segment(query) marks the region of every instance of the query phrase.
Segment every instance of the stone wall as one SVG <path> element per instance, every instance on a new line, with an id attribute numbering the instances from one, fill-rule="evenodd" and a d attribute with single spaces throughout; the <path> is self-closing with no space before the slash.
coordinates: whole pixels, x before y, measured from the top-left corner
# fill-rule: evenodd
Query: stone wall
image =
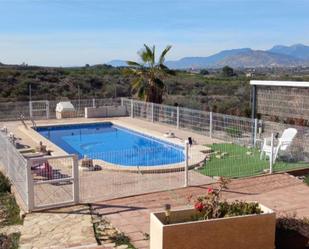
<path id="1" fill-rule="evenodd" d="M 293 87 L 271 86 L 256 86 L 256 97 L 257 103 L 256 110 L 258 115 L 259 113 L 262 117 L 269 116 L 281 118 L 291 118 L 309 120 L 309 88 L 299 87 Z"/>

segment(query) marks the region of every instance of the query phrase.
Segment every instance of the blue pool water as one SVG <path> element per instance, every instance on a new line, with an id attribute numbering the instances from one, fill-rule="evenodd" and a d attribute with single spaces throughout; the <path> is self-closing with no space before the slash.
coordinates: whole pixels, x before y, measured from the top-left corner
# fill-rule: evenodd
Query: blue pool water
<path id="1" fill-rule="evenodd" d="M 149 166 L 169 164 L 182 162 L 184 158 L 183 148 L 133 131 L 113 124 L 108 122 L 100 123 L 53 126 L 38 127 L 37 130 L 39 133 L 70 154 L 77 154 L 81 158 L 85 156 L 94 159 L 100 159 L 112 163 L 127 166 Z"/>

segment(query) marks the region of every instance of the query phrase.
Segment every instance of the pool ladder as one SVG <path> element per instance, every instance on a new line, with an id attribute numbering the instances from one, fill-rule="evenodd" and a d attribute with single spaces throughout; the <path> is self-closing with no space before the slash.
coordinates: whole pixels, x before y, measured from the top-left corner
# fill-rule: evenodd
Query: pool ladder
<path id="1" fill-rule="evenodd" d="M 25 118 L 23 113 L 20 114 L 20 119 L 25 128 L 28 129 L 28 127 L 26 123 L 25 122 Z"/>
<path id="2" fill-rule="evenodd" d="M 25 121 L 25 117 L 23 113 L 20 114 L 20 119 L 25 128 L 28 129 L 28 127 Z M 34 129 L 35 129 L 36 131 L 37 127 L 36 123 L 32 117 L 31 116 L 30 120 Z"/>
<path id="3" fill-rule="evenodd" d="M 32 121 L 32 125 L 35 131 L 36 129 L 37 131 L 37 127 L 36 123 L 32 117 L 30 119 L 31 123 Z"/>

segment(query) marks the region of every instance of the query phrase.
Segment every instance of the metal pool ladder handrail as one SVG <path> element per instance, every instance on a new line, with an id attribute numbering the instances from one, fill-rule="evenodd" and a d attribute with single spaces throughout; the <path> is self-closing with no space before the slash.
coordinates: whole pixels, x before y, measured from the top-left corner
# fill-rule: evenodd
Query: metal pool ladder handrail
<path id="1" fill-rule="evenodd" d="M 23 113 L 20 114 L 20 119 L 25 128 L 28 129 L 28 127 L 26 123 L 25 122 L 25 118 Z"/>
<path id="2" fill-rule="evenodd" d="M 31 116 L 30 121 L 31 121 L 34 128 L 36 131 L 37 127 L 36 124 L 33 118 Z"/>

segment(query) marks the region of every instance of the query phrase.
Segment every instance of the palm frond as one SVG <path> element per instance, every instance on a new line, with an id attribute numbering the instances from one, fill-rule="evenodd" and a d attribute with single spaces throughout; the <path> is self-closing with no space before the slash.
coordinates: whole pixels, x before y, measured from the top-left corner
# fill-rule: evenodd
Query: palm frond
<path id="1" fill-rule="evenodd" d="M 138 91 L 138 89 L 142 87 L 142 83 L 143 83 L 141 78 L 137 78 L 133 80 L 131 84 L 132 90 L 134 91 Z"/>
<path id="2" fill-rule="evenodd" d="M 171 48 L 171 46 L 167 46 L 162 52 L 159 59 L 160 59 L 157 64 L 155 59 L 156 51 L 155 46 L 150 47 L 144 44 L 144 48 L 138 52 L 141 58 L 141 63 L 130 61 L 127 62 L 130 67 L 131 73 L 135 76 L 131 84 L 131 89 L 132 93 L 136 95 L 143 100 L 158 103 L 162 103 L 162 97 L 166 89 L 163 81 L 163 77 L 167 74 L 175 75 L 175 72 L 164 65 L 165 56 Z"/>
<path id="3" fill-rule="evenodd" d="M 152 52 L 152 66 L 156 65 L 155 64 L 155 45 L 153 45 Z"/>
<path id="4" fill-rule="evenodd" d="M 154 52 L 154 48 L 152 49 L 148 46 L 145 44 L 144 45 L 145 49 L 142 51 L 141 56 L 144 62 L 151 64 L 149 65 L 152 66 L 153 66 L 155 62 Z"/>
<path id="5" fill-rule="evenodd" d="M 146 94 L 145 89 L 145 87 L 143 86 L 140 88 L 139 89 L 137 94 L 140 99 L 144 99 Z"/>
<path id="6" fill-rule="evenodd" d="M 170 69 L 166 66 L 163 64 L 159 64 L 157 67 L 165 73 L 171 75 L 176 75 L 176 72 L 175 71 Z"/>
<path id="7" fill-rule="evenodd" d="M 142 67 L 144 66 L 139 63 L 132 61 L 128 61 L 126 62 L 128 66 L 135 67 Z"/>
<path id="8" fill-rule="evenodd" d="M 163 64 L 165 60 L 165 56 L 169 51 L 172 47 L 171 45 L 168 45 L 162 52 L 159 59 L 159 63 L 158 61 L 159 64 Z"/>
<path id="9" fill-rule="evenodd" d="M 149 64 L 151 60 L 151 56 L 147 53 L 148 52 L 144 50 L 139 53 L 140 57 L 144 64 Z"/>
<path id="10" fill-rule="evenodd" d="M 161 79 L 157 78 L 154 79 L 155 87 L 159 90 L 163 90 L 165 87 L 164 83 Z"/>

